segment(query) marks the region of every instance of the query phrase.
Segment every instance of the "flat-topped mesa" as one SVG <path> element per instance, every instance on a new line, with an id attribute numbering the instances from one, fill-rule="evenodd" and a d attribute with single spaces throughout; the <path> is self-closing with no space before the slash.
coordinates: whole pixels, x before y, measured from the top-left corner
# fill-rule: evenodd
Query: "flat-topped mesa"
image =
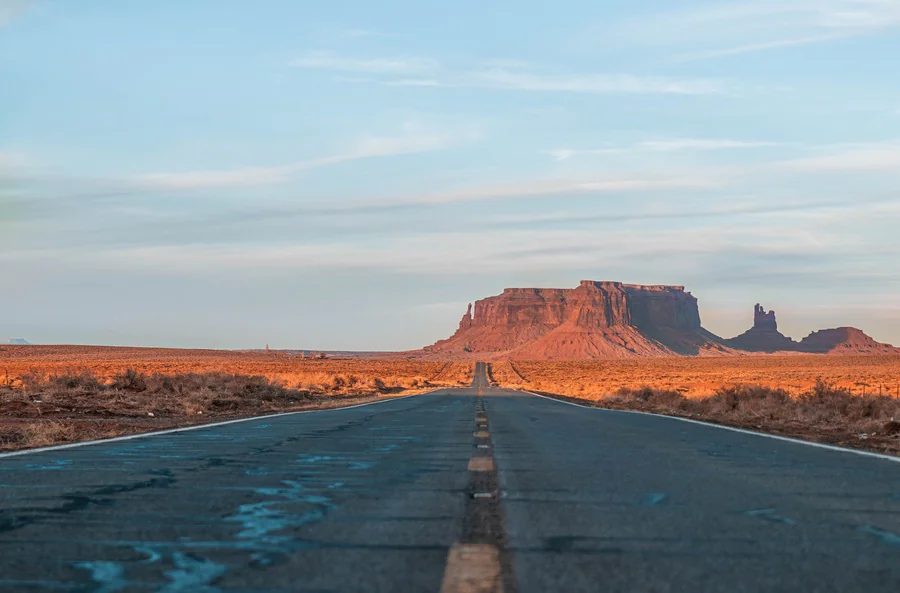
<path id="1" fill-rule="evenodd" d="M 779 332 L 775 312 L 755 304 L 752 328 L 735 338 L 724 340 L 704 329 L 701 324 L 697 299 L 682 286 L 628 284 L 620 282 L 583 280 L 577 287 L 570 289 L 544 288 L 505 288 L 501 294 L 479 300 L 469 305 L 454 335 L 422 350 L 423 355 L 468 359 L 522 359 L 527 360 L 611 358 L 681 355 L 733 355 L 749 352 L 769 353 L 788 352 L 859 354 L 900 354 L 900 349 L 877 342 L 859 330 L 845 327 L 815 332 L 799 343 Z"/>
<path id="2" fill-rule="evenodd" d="M 696 297 L 684 291 L 684 286 L 636 285 L 614 282 L 581 281 L 579 287 L 572 289 L 508 288 L 500 295 L 478 300 L 475 304 L 471 327 L 506 327 L 528 325 L 556 326 L 567 322 L 585 328 L 624 326 L 686 328 L 700 328 L 700 320 Z"/>
<path id="3" fill-rule="evenodd" d="M 454 335 L 429 347 L 428 352 L 503 354 L 520 358 L 577 358 L 664 355 L 676 353 L 696 353 L 702 348 L 721 347 L 716 338 L 701 328 L 697 299 L 681 286 L 647 285 L 585 280 L 573 289 L 539 288 L 505 288 L 501 294 L 476 301 L 463 316 Z"/>

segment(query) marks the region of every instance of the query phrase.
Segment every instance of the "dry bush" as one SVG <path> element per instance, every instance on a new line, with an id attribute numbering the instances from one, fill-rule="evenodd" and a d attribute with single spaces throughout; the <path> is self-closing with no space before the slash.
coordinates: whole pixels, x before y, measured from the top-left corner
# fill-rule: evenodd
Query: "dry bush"
<path id="1" fill-rule="evenodd" d="M 749 356 L 738 358 L 682 358 L 562 362 L 558 361 L 495 363 L 494 374 L 503 386 L 540 391 L 591 401 L 602 407 L 643 411 L 697 418 L 731 425 L 771 431 L 843 445 L 859 446 L 880 451 L 900 453 L 900 398 L 896 397 L 898 390 L 888 386 L 900 384 L 900 356 Z"/>
<path id="2" fill-rule="evenodd" d="M 148 374 L 135 369 L 126 369 L 102 379 L 87 370 L 61 372 L 49 375 L 34 371 L 22 375 L 16 387 L 0 386 L 0 415 L 24 418 L 31 417 L 77 415 L 137 417 L 142 416 L 182 416 L 209 414 L 246 414 L 288 409 L 314 398 L 338 396 L 374 396 L 424 389 L 432 386 L 423 376 L 387 374 L 383 376 L 371 374 L 318 371 L 303 374 L 301 380 L 289 382 L 260 375 L 248 375 L 218 372 L 166 374 Z"/>
<path id="3" fill-rule="evenodd" d="M 73 424 L 67 422 L 50 420 L 48 421 L 43 421 L 24 423 L 18 428 L 21 438 L 17 440 L 22 446 L 30 448 L 37 447 L 50 446 L 56 444 L 75 441 L 78 435 Z"/>
<path id="4" fill-rule="evenodd" d="M 207 418 L 243 416 L 338 405 L 338 400 L 365 398 L 423 390 L 439 385 L 454 385 L 471 365 L 399 360 L 313 359 L 281 354 L 128 348 L 30 346 L 0 350 L 0 449 L 21 448 L 166 428 L 199 422 Z M 428 380 L 443 371 L 444 378 L 434 384 Z"/>
<path id="5" fill-rule="evenodd" d="M 169 376 L 156 374 L 148 375 L 129 369 L 104 382 L 86 371 L 75 374 L 52 375 L 40 380 L 33 376 L 22 382 L 22 388 L 9 388 L 0 390 L 0 412 L 21 417 L 39 416 L 47 414 L 75 414 L 128 416 L 201 414 L 207 411 L 224 412 L 287 407 L 309 395 L 285 387 L 264 377 L 236 375 L 221 373 L 191 373 Z"/>
<path id="6" fill-rule="evenodd" d="M 689 398 L 676 391 L 649 388 L 621 389 L 615 394 L 595 402 L 601 407 L 642 411 L 699 418 L 731 425 L 786 432 L 798 436 L 848 444 L 875 439 L 878 443 L 870 443 L 875 449 L 900 453 L 900 399 L 882 395 L 856 395 L 847 390 L 820 380 L 813 388 L 795 397 L 783 390 L 754 385 L 735 385 L 722 387 L 710 396 L 702 398 Z"/>
<path id="7" fill-rule="evenodd" d="M 447 367 L 446 363 L 432 361 L 338 358 L 314 359 L 278 352 L 253 352 L 74 346 L 22 346 L 0 351 L 0 376 L 9 377 L 9 382 L 17 384 L 33 378 L 38 385 L 49 375 L 77 375 L 86 370 L 102 381 L 108 381 L 130 369 L 145 376 L 218 373 L 264 377 L 268 380 L 316 393 L 356 393 L 356 388 L 362 385 L 362 391 L 389 393 L 429 387 L 429 380 Z M 383 387 L 371 388 L 373 379 L 379 379 Z M 124 381 L 122 388 L 128 388 L 128 377 L 119 377 Z M 459 367 L 453 366 L 451 375 L 456 375 Z"/>

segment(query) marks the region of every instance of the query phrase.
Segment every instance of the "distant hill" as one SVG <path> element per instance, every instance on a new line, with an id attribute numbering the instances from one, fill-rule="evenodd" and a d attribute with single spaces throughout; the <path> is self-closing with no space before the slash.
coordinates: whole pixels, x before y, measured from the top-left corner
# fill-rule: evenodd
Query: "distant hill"
<path id="1" fill-rule="evenodd" d="M 30 345 L 30 343 L 24 339 L 22 338 L 10 338 L 8 342 L 9 345 Z"/>
<path id="2" fill-rule="evenodd" d="M 800 349 L 806 352 L 833 354 L 851 353 L 856 354 L 895 354 L 900 353 L 900 349 L 888 344 L 879 343 L 859 329 L 850 327 L 840 327 L 840 328 L 820 330 L 812 333 L 800 342 Z"/>

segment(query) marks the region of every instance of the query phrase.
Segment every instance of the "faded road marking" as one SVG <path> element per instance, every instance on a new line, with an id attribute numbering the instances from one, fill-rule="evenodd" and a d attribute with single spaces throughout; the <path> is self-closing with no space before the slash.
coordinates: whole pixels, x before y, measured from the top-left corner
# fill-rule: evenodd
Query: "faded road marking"
<path id="1" fill-rule="evenodd" d="M 501 574 L 501 569 L 498 550 L 495 546 L 487 544 L 454 544 L 449 554 L 440 593 L 502 593 L 503 589 Z"/>
<path id="2" fill-rule="evenodd" d="M 489 457 L 473 457 L 469 460 L 468 467 L 468 471 L 485 472 L 490 472 L 494 471 L 494 467 L 493 458 Z"/>

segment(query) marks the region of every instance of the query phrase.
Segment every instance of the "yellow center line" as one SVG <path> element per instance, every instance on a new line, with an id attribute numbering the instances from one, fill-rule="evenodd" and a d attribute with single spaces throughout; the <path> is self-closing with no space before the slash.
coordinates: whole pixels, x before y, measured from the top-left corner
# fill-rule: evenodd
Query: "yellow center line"
<path id="1" fill-rule="evenodd" d="M 493 457 L 472 457 L 468 464 L 468 471 L 485 472 L 490 472 L 494 471 Z"/>
<path id="2" fill-rule="evenodd" d="M 488 544 L 462 544 L 458 543 L 453 545 L 448 555 L 444 576 L 440 593 L 503 593 L 503 586 L 501 576 L 501 569 L 498 550 L 495 546 Z"/>

